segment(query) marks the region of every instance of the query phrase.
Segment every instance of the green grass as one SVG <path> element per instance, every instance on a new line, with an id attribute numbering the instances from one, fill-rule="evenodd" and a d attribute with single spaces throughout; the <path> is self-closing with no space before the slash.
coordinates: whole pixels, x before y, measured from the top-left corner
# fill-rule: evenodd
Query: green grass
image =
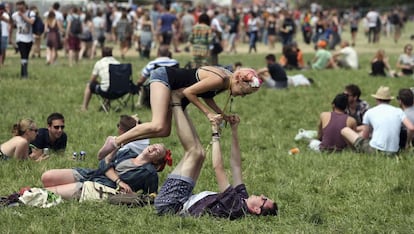
<path id="1" fill-rule="evenodd" d="M 400 88 L 413 86 L 413 80 L 409 78 L 388 79 L 368 77 L 368 63 L 377 47 L 361 43 L 361 48 L 368 51 L 360 55 L 362 69 L 355 71 L 304 71 L 305 75 L 314 78 L 316 84 L 311 88 L 302 87 L 281 91 L 262 89 L 256 94 L 243 98 L 236 98 L 232 110 L 241 116 L 240 134 L 244 179 L 250 193 L 264 194 L 278 201 L 281 214 L 277 217 L 248 217 L 237 221 L 219 220 L 210 217 L 186 218 L 172 216 L 158 217 L 152 207 L 133 209 L 114 206 L 104 203 L 90 203 L 80 204 L 72 200 L 50 209 L 23 207 L 0 209 L 0 233 L 119 233 L 141 232 L 168 233 L 174 232 L 187 233 L 353 233 L 381 232 L 412 233 L 414 228 L 414 160 L 410 153 L 403 153 L 400 159 L 378 156 L 361 155 L 348 151 L 338 154 L 318 154 L 307 149 L 305 143 L 293 141 L 298 128 L 316 129 L 319 113 L 330 110 L 330 102 L 337 93 L 341 92 L 346 84 L 357 83 L 363 91 L 362 98 L 374 106 L 374 100 L 370 96 L 381 85 L 390 86 L 394 96 Z M 43 59 L 31 59 L 29 68 L 30 80 L 19 80 L 19 58 L 10 56 L 5 67 L 0 68 L 0 143 L 10 138 L 10 128 L 17 119 L 30 116 L 42 127 L 48 114 L 55 111 L 62 112 L 66 118 L 66 131 L 69 137 L 68 148 L 64 156 L 52 155 L 52 159 L 39 163 L 28 161 L 9 161 L 0 163 L 0 195 L 9 194 L 24 186 L 41 187 L 40 176 L 45 171 L 53 168 L 94 167 L 98 164 L 95 155 L 107 136 L 116 133 L 116 124 L 120 113 L 105 114 L 97 111 L 99 104 L 95 96 L 92 100 L 89 113 L 79 112 L 84 88 L 93 66 L 93 61 L 82 61 L 77 67 L 69 68 L 66 59 L 60 57 L 58 66 L 45 67 Z M 257 68 L 264 66 L 264 53 L 249 55 L 243 53 L 236 55 L 223 55 L 219 58 L 224 64 L 239 61 L 248 66 Z M 217 189 L 209 154 L 194 192 Z M 201 113 L 190 105 L 189 110 L 203 143 L 207 147 L 210 138 L 209 123 Z M 170 137 L 161 139 L 152 139 L 153 143 L 162 142 L 172 149 L 175 166 L 181 158 L 183 152 L 174 129 Z M 392 66 L 401 50 L 403 42 L 396 46 L 384 41 L 381 47 L 386 47 Z M 229 129 L 224 129 L 222 140 L 227 168 L 230 143 Z M 131 56 L 126 60 L 133 63 L 135 78 L 146 62 Z M 87 150 L 86 162 L 71 161 L 71 152 Z M 149 110 L 135 110 L 143 120 L 150 120 Z M 288 149 L 298 146 L 302 152 L 293 156 L 288 155 Z M 160 186 L 172 168 L 168 168 L 160 174 Z M 186 55 L 176 56 L 182 64 L 190 59 Z M 224 106 L 225 94 L 216 98 L 220 106 Z M 124 109 L 122 113 L 132 114 L 131 109 Z M 309 52 L 305 57 L 309 59 L 313 56 Z"/>

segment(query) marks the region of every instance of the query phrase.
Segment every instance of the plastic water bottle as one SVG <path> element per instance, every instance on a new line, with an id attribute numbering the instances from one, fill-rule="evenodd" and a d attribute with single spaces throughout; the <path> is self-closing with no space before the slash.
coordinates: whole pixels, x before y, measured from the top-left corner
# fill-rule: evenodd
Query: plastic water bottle
<path id="1" fill-rule="evenodd" d="M 43 151 L 44 156 L 49 156 L 49 148 L 44 148 Z"/>
<path id="2" fill-rule="evenodd" d="M 78 159 L 77 154 L 77 152 L 73 152 L 73 154 L 72 159 L 76 161 Z"/>
<path id="3" fill-rule="evenodd" d="M 86 152 L 84 151 L 80 151 L 80 152 L 79 156 L 81 161 L 84 161 L 86 156 Z"/>

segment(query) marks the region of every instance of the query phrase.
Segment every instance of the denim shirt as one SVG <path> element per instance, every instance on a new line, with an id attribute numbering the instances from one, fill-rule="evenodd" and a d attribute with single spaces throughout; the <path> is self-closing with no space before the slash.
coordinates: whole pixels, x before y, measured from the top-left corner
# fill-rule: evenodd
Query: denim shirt
<path id="1" fill-rule="evenodd" d="M 150 163 L 143 164 L 145 165 L 138 166 L 134 169 L 123 172 L 118 171 L 119 177 L 122 181 L 128 184 L 134 192 L 139 190 L 143 190 L 143 193 L 150 193 L 157 192 L 158 186 L 158 176 L 157 171 L 154 166 Z M 123 161 L 137 157 L 137 153 L 132 150 L 128 148 L 126 149 L 121 149 L 117 152 L 115 157 L 107 164 L 104 159 L 100 160 L 98 168 L 99 169 L 89 172 L 86 180 L 93 181 L 100 183 L 113 188 L 117 187 L 116 183 L 108 178 L 105 174 L 110 168 L 115 168 Z"/>

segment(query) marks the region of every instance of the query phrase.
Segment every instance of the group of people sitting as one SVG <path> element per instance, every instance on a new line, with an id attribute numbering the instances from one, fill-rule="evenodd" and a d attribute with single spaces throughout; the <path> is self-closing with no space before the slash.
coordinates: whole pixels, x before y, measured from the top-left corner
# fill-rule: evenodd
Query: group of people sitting
<path id="1" fill-rule="evenodd" d="M 387 155 L 394 155 L 412 145 L 412 139 L 414 128 L 414 109 L 413 105 L 414 97 L 412 90 L 408 89 L 401 89 L 398 94 L 397 98 L 400 108 L 394 107 L 389 103 L 394 99 L 389 88 L 381 86 L 376 93 L 371 95 L 376 101 L 376 107 L 369 108 L 368 103 L 360 99 L 361 92 L 358 86 L 352 84 L 345 87 L 344 92 L 337 95 L 332 102 L 332 112 L 321 112 L 318 128 L 317 140 L 309 137 L 306 132 L 299 132 L 295 139 L 306 139 L 310 141 L 309 145 L 313 150 L 328 152 L 339 152 L 349 146 L 358 152 L 367 154 L 376 153 L 381 153 Z"/>
<path id="2" fill-rule="evenodd" d="M 313 69 L 317 70 L 341 68 L 350 69 L 359 69 L 359 64 L 357 51 L 351 46 L 348 41 L 343 41 L 340 45 L 341 48 L 337 51 L 333 53 L 326 49 L 327 45 L 326 41 L 320 40 L 316 46 L 317 50 L 313 59 L 309 66 Z M 400 71 L 395 72 L 391 67 L 383 49 L 379 49 L 373 58 L 370 62 L 371 66 L 371 70 L 370 75 L 375 76 L 401 77 L 413 75 L 414 65 L 414 58 L 412 51 L 413 46 L 407 43 L 404 47 L 404 53 L 399 56 L 395 67 Z M 294 57 L 289 60 L 285 59 L 286 56 L 282 56 L 280 64 L 288 68 L 295 68 L 302 69 L 307 68 L 299 64 L 303 64 L 301 53 L 296 52 L 297 57 L 295 60 Z"/>
<path id="3" fill-rule="evenodd" d="M 385 53 L 383 49 L 378 50 L 376 54 L 371 61 L 371 71 L 370 75 L 375 76 L 391 77 L 412 76 L 414 69 L 414 56 L 412 52 L 413 47 L 411 43 L 404 46 L 404 53 L 400 55 L 397 61 L 396 68 L 400 70 L 399 72 L 395 72 L 391 67 L 389 63 L 388 58 Z"/>

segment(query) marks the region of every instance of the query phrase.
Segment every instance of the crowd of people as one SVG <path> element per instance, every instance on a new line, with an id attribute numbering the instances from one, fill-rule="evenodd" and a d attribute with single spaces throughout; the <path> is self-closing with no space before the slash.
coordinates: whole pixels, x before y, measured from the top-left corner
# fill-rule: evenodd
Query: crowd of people
<path id="1" fill-rule="evenodd" d="M 58 56 L 57 51 L 62 49 L 68 57 L 70 66 L 84 58 L 94 59 L 98 47 L 103 48 L 107 41 L 119 44 L 119 52 L 123 59 L 132 47 L 139 52 L 140 56 L 149 59 L 152 49 L 162 45 L 173 46 L 173 53 L 190 52 L 193 56 L 193 67 L 219 64 L 219 53 L 237 53 L 238 44 L 247 42 L 249 53 L 257 51 L 257 42 L 268 45 L 270 50 L 274 50 L 278 41 L 281 45 L 282 55 L 280 61 L 285 67 L 306 68 L 298 44 L 302 31 L 303 42 L 307 44 L 313 43 L 317 50 L 324 49 L 328 51 L 317 52 L 322 58 L 310 66 L 316 68 L 335 67 L 334 63 L 328 58 L 329 52 L 336 49 L 338 45 L 342 48 L 340 52 L 350 64 L 341 64 L 354 69 L 359 65 L 354 55 L 358 31 L 362 26 L 369 43 L 378 43 L 381 36 L 393 37 L 394 41 L 398 42 L 408 18 L 404 10 L 398 7 L 388 12 L 380 13 L 372 8 L 363 15 L 363 10 L 356 7 L 349 9 L 323 9 L 320 5 L 312 4 L 309 10 L 289 9 L 285 4 L 269 4 L 262 6 L 242 6 L 228 7 L 193 5 L 189 3 L 174 3 L 170 5 L 164 5 L 157 1 L 151 6 L 136 6 L 122 7 L 109 2 L 99 5 L 94 1 L 81 8 L 77 6 L 60 10 L 60 3 L 56 2 L 47 12 L 40 12 L 36 6 L 29 6 L 23 1 L 18 1 L 15 6 L 7 3 L 0 4 L 0 17 L 2 33 L 0 61 L 3 65 L 8 45 L 14 46 L 21 56 L 21 77 L 28 78 L 28 57 L 40 57 L 43 37 L 46 48 L 46 64 L 54 64 Z M 349 42 L 341 39 L 346 30 L 352 34 Z M 412 70 L 399 62 L 396 66 L 397 69 Z M 334 55 L 334 59 L 339 56 L 335 51 Z M 12 36 L 16 29 L 16 37 Z M 405 57 L 404 64 L 408 61 Z M 323 63 L 327 60 L 328 64 Z"/>
<path id="2" fill-rule="evenodd" d="M 30 55 L 40 57 L 41 34 L 46 33 L 46 64 L 53 65 L 56 61 L 60 49 L 67 51 L 70 67 L 83 58 L 94 58 L 97 48 L 101 46 L 102 58 L 95 63 L 90 80 L 85 88 L 82 110 L 87 111 L 92 94 L 103 95 L 109 90 L 109 65 L 122 63 L 114 58 L 111 47 L 105 46 L 107 40 L 119 43 L 121 59 L 125 57 L 130 48 L 134 47 L 142 57 L 149 58 L 154 45 L 158 47 L 157 58 L 149 62 L 142 70 L 138 85 L 142 90 L 152 113 L 152 121 L 142 122 L 135 116 L 121 116 L 118 125 L 118 136 L 109 136 L 98 153 L 98 168 L 53 169 L 44 173 L 41 180 L 45 188 L 68 199 L 79 197 L 84 181 L 93 181 L 129 193 L 141 190 L 145 193 L 158 192 L 158 174 L 167 165 L 172 165 L 171 151 L 161 144 L 149 145 L 149 138 L 170 137 L 173 116 L 178 136 L 184 150 L 183 157 L 161 187 L 154 204 L 158 214 L 177 214 L 197 216 L 206 213 L 218 217 L 234 219 L 250 214 L 261 215 L 278 215 L 277 203 L 264 196 L 249 195 L 242 179 L 241 155 L 238 137 L 239 116 L 228 114 L 227 106 L 233 97 L 250 95 L 258 91 L 263 83 L 272 88 L 281 89 L 298 86 L 311 86 L 314 81 L 301 75 L 287 76 L 285 69 L 359 69 L 358 55 L 355 49 L 355 37 L 360 20 L 366 21 L 366 30 L 369 42 L 377 43 L 380 37 L 378 24 L 383 25 L 382 17 L 372 9 L 364 18 L 360 16 L 356 8 L 346 14 L 340 14 L 337 10 L 325 11 L 317 7 L 306 12 L 292 11 L 276 5 L 268 8 L 206 8 L 178 5 L 165 6 L 156 1 L 150 10 L 143 7 L 119 8 L 108 3 L 103 9 L 96 8 L 81 10 L 75 6 L 67 12 L 59 12 L 60 6 L 57 2 L 42 16 L 35 7 L 28 7 L 24 1 L 17 1 L 15 12 L 10 16 L 9 6 L 0 3 L 2 63 L 6 56 L 7 44 L 15 45 L 11 32 L 16 29 L 15 41 L 21 58 L 21 78 L 28 78 L 28 62 Z M 393 155 L 411 144 L 414 130 L 413 119 L 413 92 L 409 89 L 401 89 L 397 97 L 401 108 L 392 107 L 389 103 L 393 98 L 388 87 L 380 87 L 373 96 L 378 104 L 370 110 L 367 103 L 360 99 L 361 91 L 358 86 L 350 84 L 332 100 L 332 111 L 321 113 L 317 139 L 311 139 L 319 151 L 337 152 L 349 147 L 359 152 L 370 153 L 378 152 Z M 52 113 L 47 120 L 47 128 L 39 129 L 32 119 L 22 119 L 13 126 L 13 137 L 0 145 L 0 158 L 30 159 L 41 162 L 49 157 L 49 150 L 58 151 L 65 150 L 68 137 L 64 132 L 64 117 L 59 113 Z M 206 156 L 196 130 L 186 109 L 190 103 L 205 115 L 211 126 L 213 167 L 219 189 L 218 193 L 207 191 L 192 195 Z M 278 40 L 283 46 L 282 55 L 279 60 L 271 53 L 265 56 L 266 67 L 257 70 L 236 64 L 230 68 L 219 66 L 218 55 L 224 51 L 237 53 L 237 39 L 248 41 L 248 53 L 257 52 L 256 43 L 261 39 L 273 50 Z M 372 75 L 404 76 L 413 74 L 414 62 L 411 44 L 407 44 L 396 65 L 398 72 L 393 73 L 383 50 L 379 50 L 372 61 Z M 233 180 L 232 186 L 225 172 L 220 141 L 220 126 L 223 121 L 230 123 L 232 135 L 230 161 Z M 312 62 L 305 63 L 301 49 L 294 39 L 298 29 L 302 29 L 305 43 L 315 43 L 316 52 Z M 404 14 L 396 8 L 387 18 L 395 34 L 394 39 L 397 43 L 404 21 Z M 182 53 L 180 46 L 184 42 L 184 52 L 189 51 L 193 54 L 193 61 L 184 68 L 179 67 L 178 61 L 172 58 L 172 53 Z M 341 33 L 346 21 L 350 23 L 352 42 L 341 40 Z M 220 108 L 213 98 L 221 93 L 228 96 L 225 108 Z M 405 132 L 400 130 L 404 124 Z"/>

